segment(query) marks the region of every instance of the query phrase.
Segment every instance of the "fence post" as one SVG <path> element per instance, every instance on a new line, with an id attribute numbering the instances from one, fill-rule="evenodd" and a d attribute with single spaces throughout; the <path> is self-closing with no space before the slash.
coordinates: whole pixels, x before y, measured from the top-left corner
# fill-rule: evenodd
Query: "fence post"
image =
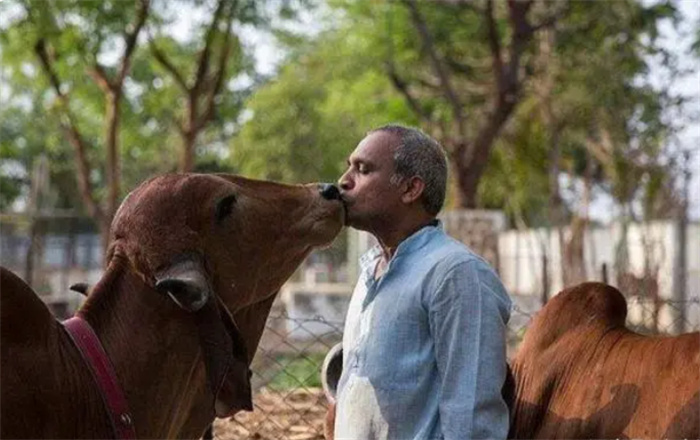
<path id="1" fill-rule="evenodd" d="M 35 264 L 44 255 L 40 253 L 39 258 L 36 256 L 38 248 L 42 246 L 38 243 L 43 237 L 40 238 L 41 230 L 41 210 L 43 207 L 45 197 L 48 192 L 49 180 L 48 160 L 46 154 L 42 154 L 33 161 L 31 186 L 27 207 L 27 212 L 30 220 L 29 231 L 29 244 L 26 257 L 24 279 L 29 285 L 35 288 L 34 278 Z"/>
<path id="2" fill-rule="evenodd" d="M 686 310 L 687 260 L 686 256 L 687 252 L 687 225 L 688 189 L 690 177 L 690 173 L 688 169 L 688 165 L 690 158 L 690 153 L 686 150 L 684 153 L 685 164 L 683 188 L 683 192 L 680 205 L 678 212 L 679 214 L 674 225 L 674 246 L 672 296 L 673 300 L 676 305 L 674 316 L 674 321 L 673 330 L 676 335 L 685 332 Z"/>
<path id="3" fill-rule="evenodd" d="M 542 258 L 542 285 L 543 287 L 541 301 L 543 307 L 548 301 L 550 293 L 549 276 L 548 259 L 546 253 L 543 253 Z"/>
<path id="4" fill-rule="evenodd" d="M 674 255 L 672 291 L 672 299 L 675 306 L 673 314 L 674 318 L 673 333 L 678 334 L 685 332 L 686 284 L 686 247 L 686 223 L 683 219 L 679 219 L 674 225 Z"/>
<path id="5" fill-rule="evenodd" d="M 608 281 L 608 267 L 607 263 L 602 263 L 601 270 L 602 283 L 609 284 Z"/>

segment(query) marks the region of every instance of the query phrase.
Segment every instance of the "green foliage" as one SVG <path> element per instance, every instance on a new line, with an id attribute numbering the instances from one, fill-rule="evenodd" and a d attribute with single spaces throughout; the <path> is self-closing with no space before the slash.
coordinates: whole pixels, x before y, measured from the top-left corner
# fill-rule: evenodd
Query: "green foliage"
<path id="1" fill-rule="evenodd" d="M 373 127 L 393 121 L 416 123 L 413 115 L 407 111 L 401 99 L 392 89 L 390 84 L 377 65 L 378 60 L 362 55 L 367 53 L 366 40 L 346 29 L 324 34 L 302 50 L 282 69 L 279 75 L 255 93 L 247 105 L 254 116 L 243 126 L 240 134 L 231 144 L 233 164 L 241 173 L 252 177 L 291 182 L 335 181 L 344 169 L 346 158 L 365 133 Z"/>
<path id="2" fill-rule="evenodd" d="M 440 127 L 431 134 L 449 141 L 455 120 L 408 10 L 401 2 L 329 0 L 330 16 L 311 10 L 324 30 L 314 37 L 273 27 L 276 19 L 293 17 L 316 1 L 239 1 L 226 82 L 213 117 L 198 138 L 196 171 L 234 171 L 253 177 L 290 182 L 335 181 L 344 170 L 346 157 L 369 129 L 392 121 L 421 126 L 422 122 L 390 79 L 390 66 L 411 89 L 423 112 Z M 678 19 L 672 2 L 617 1 L 536 2 L 532 13 L 541 18 L 565 4 L 569 10 L 557 23 L 550 57 L 541 52 L 542 34 L 526 48 L 522 69 L 530 77 L 521 91 L 521 103 L 500 135 L 478 190 L 482 207 L 505 209 L 509 216 L 535 226 L 548 223 L 550 153 L 556 140 L 560 149 L 560 172 L 571 180 L 580 180 L 592 169 L 593 184 L 622 204 L 641 201 L 649 218 L 670 210 L 661 200 L 673 200 L 671 185 L 675 171 L 669 164 L 668 141 L 677 128 L 665 115 L 680 102 L 665 90 L 648 85 L 650 56 L 673 71 L 675 60 L 658 46 L 659 22 Z M 4 158 L 0 176 L 0 209 L 7 209 L 17 197 L 28 192 L 29 171 L 37 154 L 47 154 L 56 191 L 52 198 L 59 207 L 79 206 L 72 150 L 59 126 L 69 113 L 88 144 L 88 158 L 94 166 L 90 178 L 95 187 L 104 190 L 104 95 L 88 73 L 97 60 L 113 76 L 123 33 L 136 13 L 133 1 L 26 0 L 0 3 L 1 76 L 7 91 L 0 110 L 0 152 Z M 148 27 L 134 53 L 122 100 L 120 139 L 124 193 L 149 175 L 176 170 L 181 143 L 177 125 L 186 114 L 185 96 L 169 72 L 155 60 L 147 39 L 166 54 L 189 85 L 196 74 L 196 64 L 216 2 L 212 0 L 154 0 Z M 491 57 L 480 1 L 468 2 L 418 2 L 438 52 L 453 74 L 453 85 L 468 115 L 466 131 L 473 133 L 486 115 L 493 85 Z M 276 74 L 262 83 L 254 70 L 250 49 L 244 46 L 238 33 L 242 24 L 272 30 L 289 51 L 286 61 Z M 41 36 L 50 41 L 56 72 L 70 98 L 70 109 L 64 108 L 56 98 L 32 48 Z M 192 34 L 185 35 L 172 28 L 183 8 L 202 12 L 191 16 Z M 495 2 L 499 36 L 505 42 L 508 36 L 505 2 Z M 214 34 L 213 51 L 222 46 L 222 32 Z M 545 104 L 551 105 L 551 116 L 545 115 Z"/>
<path id="3" fill-rule="evenodd" d="M 52 183 L 52 193 L 47 195 L 47 202 L 58 208 L 78 207 L 80 203 L 75 186 L 72 152 L 50 116 L 42 110 L 40 103 L 30 101 L 32 97 L 24 96 L 19 97 L 12 94 L 0 109 L 0 156 L 3 160 L 0 175 L 0 210 L 8 210 L 18 197 L 28 194 L 31 181 L 31 174 L 35 161 L 41 154 L 45 154 L 51 166 L 49 177 Z"/>
<path id="4" fill-rule="evenodd" d="M 547 210 L 549 195 L 549 185 L 547 171 L 549 162 L 546 129 L 536 113 L 536 102 L 531 100 L 522 105 L 510 128 L 499 141 L 483 179 L 483 183 L 479 189 L 479 197 L 485 207 L 491 209 L 502 209 L 509 218 L 522 220 L 528 225 L 541 225 L 547 223 Z"/>
<path id="5" fill-rule="evenodd" d="M 559 119 L 568 126 L 564 133 L 569 144 L 573 162 L 566 171 L 575 176 L 581 176 L 584 168 L 576 153 L 588 149 L 601 172 L 597 174 L 597 181 L 620 204 L 630 203 L 643 193 L 645 185 L 672 177 L 674 171 L 660 165 L 668 156 L 669 139 L 674 127 L 663 118 L 665 113 L 680 103 L 668 95 L 668 90 L 650 87 L 647 80 L 649 56 L 661 56 L 665 66 L 673 72 L 676 60 L 656 44 L 660 20 L 677 20 L 675 8 L 668 2 L 643 6 L 635 2 L 596 2 L 589 5 L 575 3 L 570 20 L 572 25 L 561 32 L 557 47 L 561 64 L 558 77 L 560 86 L 556 96 Z M 581 27 L 588 27 L 588 34 L 577 31 Z M 657 214 L 646 212 L 651 217 Z M 650 173 L 657 174 L 652 179 Z"/>
<path id="6" fill-rule="evenodd" d="M 674 59 L 656 44 L 659 22 L 664 19 L 676 20 L 675 9 L 666 2 L 645 7 L 636 2 L 572 2 L 569 14 L 557 27 L 552 54 L 545 61 L 544 67 L 535 63 L 536 70 L 530 83 L 534 91 L 508 126 L 499 142 L 480 190 L 480 197 L 486 206 L 503 207 L 514 217 L 518 211 L 529 225 L 548 224 L 547 200 L 551 191 L 547 181 L 547 171 L 552 165 L 547 155 L 553 147 L 553 135 L 556 131 L 560 154 L 559 171 L 571 179 L 582 180 L 590 164 L 592 183 L 623 205 L 638 200 L 646 207 L 657 206 L 649 197 L 668 197 L 668 184 L 673 178 L 675 170 L 663 165 L 668 157 L 668 140 L 674 128 L 663 115 L 679 103 L 664 89 L 653 89 L 647 82 L 649 55 L 662 56 L 668 69 L 674 69 Z M 663 210 L 645 209 L 646 219 L 663 215 Z M 547 103 L 552 106 L 550 120 L 544 112 Z M 657 189 L 661 182 L 666 185 L 664 192 Z M 578 206 L 570 205 L 567 210 L 574 211 Z"/>
<path id="7" fill-rule="evenodd" d="M 51 185 L 55 192 L 55 208 L 76 208 L 82 205 L 78 195 L 73 151 L 61 127 L 61 122 L 65 123 L 70 119 L 84 138 L 87 146 L 86 157 L 93 167 L 90 177 L 99 200 L 105 191 L 103 138 L 104 134 L 104 95 L 89 73 L 98 59 L 108 74 L 113 74 L 116 66 L 110 56 L 124 31 L 135 15 L 134 3 L 121 1 L 87 2 L 76 0 L 55 1 L 27 0 L 13 5 L 14 19 L 3 21 L 0 28 L 2 48 L 2 74 L 8 85 L 8 99 L 2 109 L 2 125 L 7 134 L 0 139 L 2 143 L 22 157 L 21 166 L 29 174 L 33 160 L 41 152 L 49 157 Z M 68 109 L 61 103 L 42 69 L 34 48 L 42 37 L 49 46 L 48 52 L 63 93 L 71 95 Z M 28 193 L 29 178 L 18 183 L 24 186 L 6 199 L 12 199 L 21 193 Z M 127 105 L 121 117 L 127 120 L 132 116 Z"/>
<path id="8" fill-rule="evenodd" d="M 98 203 L 106 195 L 105 146 L 105 95 L 91 74 L 98 62 L 107 77 L 114 79 L 124 44 L 124 31 L 130 27 L 136 13 L 136 2 L 115 0 L 97 2 L 78 0 L 23 0 L 0 3 L 0 43 L 3 51 L 0 73 L 7 96 L 0 110 L 0 145 L 4 157 L 13 160 L 11 168 L 0 179 L 0 209 L 7 209 L 20 195 L 28 193 L 29 175 L 34 157 L 41 152 L 48 154 L 58 207 L 78 207 L 83 204 L 78 196 L 74 152 L 61 126 L 71 120 L 87 145 L 86 157 L 91 166 L 90 177 Z M 148 33 L 142 33 L 138 41 L 125 82 L 121 102 L 119 134 L 119 152 L 121 163 L 122 195 L 153 174 L 176 170 L 181 147 L 176 121 L 182 119 L 186 108 L 183 92 L 155 60 L 147 44 L 147 36 L 172 60 L 188 81 L 194 77 L 199 53 L 215 5 L 213 1 L 181 0 L 175 2 L 153 0 L 147 23 Z M 240 75 L 254 77 L 253 64 L 249 51 L 234 33 L 222 92 L 216 99 L 216 110 L 198 137 L 198 156 L 203 163 L 194 165 L 197 170 L 231 170 L 222 160 L 226 152 L 222 147 L 235 132 L 235 125 L 251 87 L 241 87 L 233 83 Z M 288 5 L 271 3 L 260 9 L 259 2 L 242 0 L 236 3 L 235 19 L 238 26 L 247 25 L 264 26 L 283 9 L 288 16 L 300 7 L 295 1 Z M 62 90 L 69 98 L 69 107 L 64 106 L 53 89 L 34 49 L 41 38 L 46 41 L 49 57 Z M 192 33 L 183 33 L 174 24 L 183 10 L 191 12 Z M 222 32 L 216 31 L 211 44 L 215 54 L 222 43 Z"/>
<path id="9" fill-rule="evenodd" d="M 643 186 L 662 177 L 650 178 L 650 170 L 669 176 L 674 172 L 649 162 L 661 162 L 671 130 L 663 115 L 674 104 L 665 91 L 647 86 L 648 56 L 660 56 L 671 69 L 674 60 L 656 44 L 660 20 L 678 20 L 673 5 L 667 2 L 645 5 L 631 1 L 540 3 L 533 13 L 543 17 L 564 4 L 569 9 L 558 22 L 551 56 L 542 62 L 539 46 L 542 36 L 538 36 L 524 55 L 530 78 L 522 92 L 522 103 L 496 143 L 491 160 L 479 188 L 479 198 L 483 207 L 505 209 L 512 219 L 519 218 L 533 225 L 548 224 L 549 176 L 553 132 L 557 133 L 560 152 L 560 172 L 571 180 L 582 179 L 589 168 L 594 185 L 622 203 L 638 197 Z M 337 25 L 311 39 L 285 35 L 285 42 L 292 46 L 291 55 L 277 76 L 255 93 L 248 104 L 253 115 L 231 146 L 233 163 L 242 172 L 256 177 L 292 181 L 333 180 L 343 171 L 345 157 L 370 128 L 393 120 L 419 126 L 421 122 L 389 79 L 388 66 L 393 65 L 401 78 L 414 87 L 413 92 L 425 114 L 449 130 L 454 116 L 439 88 L 438 81 L 406 8 L 400 2 L 336 1 L 329 3 L 337 11 Z M 433 4 L 419 3 L 437 49 L 454 74 L 451 79 L 468 115 L 468 132 L 477 129 L 487 103 L 492 72 L 491 57 L 480 1 L 473 6 L 447 3 Z M 543 113 L 544 101 L 536 86 L 549 75 L 552 80 L 548 96 L 555 119 L 549 122 Z M 500 38 L 506 40 L 505 3 L 496 2 Z M 598 155 L 590 151 L 592 144 L 598 145 Z M 446 138 L 449 133 L 433 133 Z"/>

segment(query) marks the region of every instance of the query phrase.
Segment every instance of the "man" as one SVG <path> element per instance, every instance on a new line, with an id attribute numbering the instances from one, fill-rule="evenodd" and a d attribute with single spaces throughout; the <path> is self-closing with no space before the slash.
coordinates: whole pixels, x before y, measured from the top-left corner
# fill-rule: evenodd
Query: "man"
<path id="1" fill-rule="evenodd" d="M 511 302 L 493 269 L 465 246 L 445 234 L 436 218 L 444 202 L 447 176 L 446 156 L 438 143 L 417 129 L 389 124 L 372 131 L 361 141 L 348 160 L 348 169 L 339 181 L 342 197 L 346 204 L 347 225 L 371 233 L 380 243 L 361 258 L 361 274 L 349 306 L 343 340 L 343 370 L 338 387 L 335 415 L 329 411 L 329 420 L 335 417 L 335 439 L 442 439 L 505 438 L 508 431 L 508 408 L 500 393 L 507 373 L 505 337 Z"/>

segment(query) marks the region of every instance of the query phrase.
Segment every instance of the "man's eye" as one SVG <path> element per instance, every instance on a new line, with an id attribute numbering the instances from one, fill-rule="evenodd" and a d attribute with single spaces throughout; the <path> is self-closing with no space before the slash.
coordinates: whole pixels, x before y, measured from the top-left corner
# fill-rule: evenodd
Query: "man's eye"
<path id="1" fill-rule="evenodd" d="M 363 164 L 359 164 L 361 165 L 358 165 L 357 169 L 360 174 L 366 174 L 369 172 L 368 167 Z"/>

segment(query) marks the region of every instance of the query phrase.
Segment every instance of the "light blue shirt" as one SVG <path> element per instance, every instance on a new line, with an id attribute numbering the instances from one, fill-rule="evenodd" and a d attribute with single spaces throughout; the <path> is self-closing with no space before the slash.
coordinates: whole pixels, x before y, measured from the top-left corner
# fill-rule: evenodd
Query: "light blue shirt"
<path id="1" fill-rule="evenodd" d="M 487 263 L 464 245 L 445 234 L 440 226 L 426 226 L 399 244 L 384 274 L 375 281 L 374 272 L 381 253 L 379 246 L 371 249 L 360 260 L 361 274 L 349 305 L 343 339 L 343 371 L 338 387 L 335 432 L 335 439 L 371 440 L 446 439 L 507 438 L 509 411 L 500 393 L 506 374 L 506 326 L 510 315 L 511 301 L 497 275 Z"/>

